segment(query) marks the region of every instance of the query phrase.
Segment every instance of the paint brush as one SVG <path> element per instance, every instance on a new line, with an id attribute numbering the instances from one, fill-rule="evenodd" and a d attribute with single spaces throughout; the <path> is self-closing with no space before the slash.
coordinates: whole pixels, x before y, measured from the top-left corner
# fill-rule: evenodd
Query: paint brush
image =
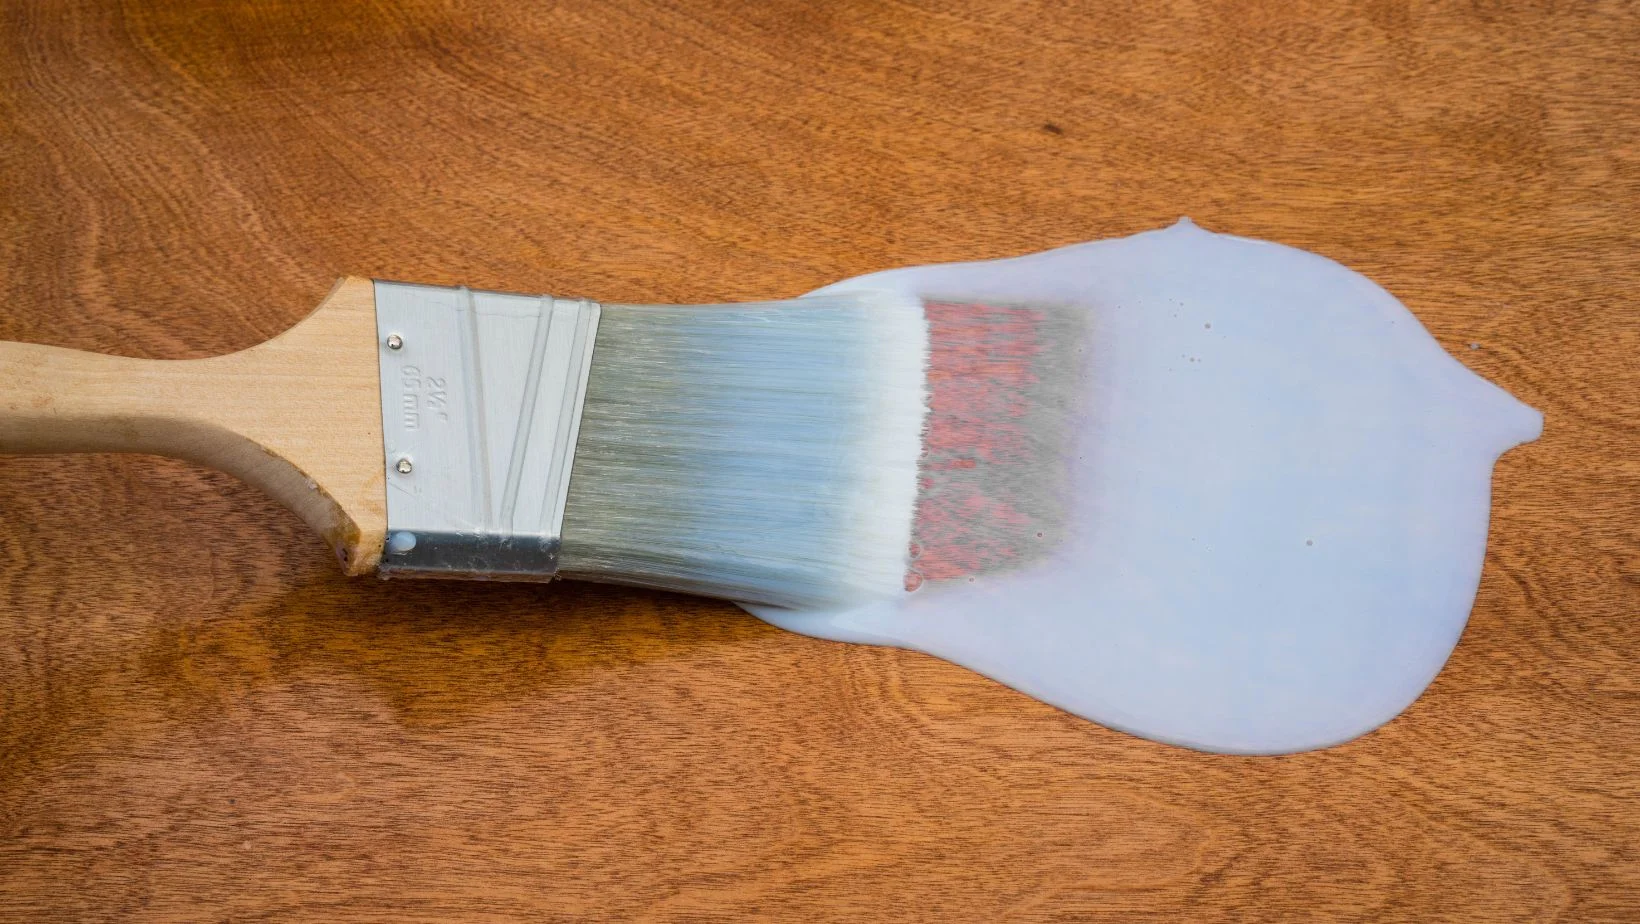
<path id="1" fill-rule="evenodd" d="M 628 584 L 786 607 L 839 606 L 1015 566 L 1050 548 L 1062 530 L 1064 437 L 1075 366 L 1074 313 L 1027 306 L 975 306 L 884 292 L 857 292 L 760 303 L 684 306 L 624 305 L 346 278 L 305 321 L 277 338 L 239 353 L 198 360 L 137 360 L 28 344 L 0 343 L 0 452 L 128 451 L 175 456 L 230 472 L 284 502 L 331 543 L 348 574 L 529 580 L 561 577 Z"/>

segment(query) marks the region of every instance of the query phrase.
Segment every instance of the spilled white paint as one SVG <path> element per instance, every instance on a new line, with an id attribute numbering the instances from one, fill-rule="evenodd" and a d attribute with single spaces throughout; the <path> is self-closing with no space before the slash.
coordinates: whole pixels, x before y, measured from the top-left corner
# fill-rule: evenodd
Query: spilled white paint
<path id="1" fill-rule="evenodd" d="M 1363 276 L 1321 256 L 1275 244 L 1206 232 L 1186 221 L 1168 229 L 1000 261 L 896 269 L 845 281 L 821 291 L 886 290 L 945 300 L 1075 304 L 1089 311 L 1092 361 L 1075 465 L 1073 529 L 1053 557 L 1029 570 L 906 594 L 893 600 L 841 611 L 797 612 L 751 607 L 762 618 L 785 629 L 830 639 L 907 647 L 945 658 L 1089 720 L 1149 738 L 1216 752 L 1279 753 L 1329 746 L 1363 734 L 1394 717 L 1417 697 L 1440 669 L 1462 633 L 1479 580 L 1487 531 L 1491 468 L 1501 452 L 1540 435 L 1542 417 L 1449 356 L 1400 302 Z"/>

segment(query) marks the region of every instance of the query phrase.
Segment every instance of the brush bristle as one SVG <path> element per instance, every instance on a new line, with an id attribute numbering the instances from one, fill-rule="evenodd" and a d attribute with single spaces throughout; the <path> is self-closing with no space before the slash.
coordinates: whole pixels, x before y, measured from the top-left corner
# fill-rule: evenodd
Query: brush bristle
<path id="1" fill-rule="evenodd" d="M 709 306 L 605 306 L 599 325 L 563 524 L 560 571 L 565 577 L 623 583 L 792 608 L 845 604 L 901 592 L 905 582 L 927 405 L 928 325 L 920 300 L 882 293 L 855 293 L 767 303 Z"/>
<path id="2" fill-rule="evenodd" d="M 1024 569 L 1051 555 L 1066 540 L 1072 506 L 1071 463 L 1076 457 L 1076 439 L 1086 421 L 1082 405 L 1089 362 L 1089 314 L 1084 308 L 1055 304 L 1017 305 L 926 300 L 925 313 L 930 325 L 929 404 L 913 535 L 914 559 L 907 587 L 947 584 Z"/>

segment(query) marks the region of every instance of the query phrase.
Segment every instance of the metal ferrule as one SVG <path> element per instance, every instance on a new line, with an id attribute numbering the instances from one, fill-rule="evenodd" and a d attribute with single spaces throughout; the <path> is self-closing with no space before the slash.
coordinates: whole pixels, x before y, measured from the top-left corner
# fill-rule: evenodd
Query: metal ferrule
<path id="1" fill-rule="evenodd" d="M 557 569 L 563 516 L 600 311 L 595 302 L 376 281 L 375 290 L 381 381 L 388 529 L 380 570 L 384 576 L 430 576 L 549 581 Z"/>

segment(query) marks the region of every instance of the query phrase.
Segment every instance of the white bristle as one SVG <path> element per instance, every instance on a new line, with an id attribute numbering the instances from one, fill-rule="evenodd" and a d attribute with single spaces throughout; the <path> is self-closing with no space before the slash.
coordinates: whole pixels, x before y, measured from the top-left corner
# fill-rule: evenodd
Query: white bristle
<path id="1" fill-rule="evenodd" d="M 883 293 L 855 293 L 767 303 L 708 306 L 603 306 L 563 522 L 560 573 L 567 577 L 624 583 L 782 606 L 823 606 L 900 593 L 907 567 L 927 405 L 928 325 L 919 299 Z"/>

